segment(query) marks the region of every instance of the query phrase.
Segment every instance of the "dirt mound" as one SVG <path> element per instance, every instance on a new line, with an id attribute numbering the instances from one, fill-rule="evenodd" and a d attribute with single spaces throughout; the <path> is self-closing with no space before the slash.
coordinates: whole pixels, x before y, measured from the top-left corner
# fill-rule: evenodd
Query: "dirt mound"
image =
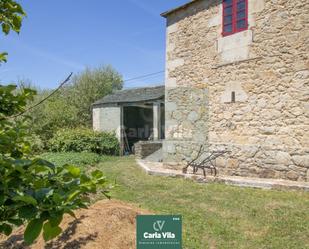
<path id="1" fill-rule="evenodd" d="M 75 212 L 77 218 L 76 220 L 70 216 L 65 216 L 61 225 L 63 232 L 59 237 L 45 244 L 42 235 L 35 244 L 29 247 L 24 245 L 23 240 L 23 228 L 17 230 L 8 238 L 0 243 L 0 248 L 11 249 L 132 249 L 136 248 L 135 236 L 136 232 L 136 226 L 135 219 L 137 214 L 150 214 L 150 212 L 143 210 L 131 205 L 118 201 L 109 201 L 99 201 L 88 209 L 80 210 Z"/>

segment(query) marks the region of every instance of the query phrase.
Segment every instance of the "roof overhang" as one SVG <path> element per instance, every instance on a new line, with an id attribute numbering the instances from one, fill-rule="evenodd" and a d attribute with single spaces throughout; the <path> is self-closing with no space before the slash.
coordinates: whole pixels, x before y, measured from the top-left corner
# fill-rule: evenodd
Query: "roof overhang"
<path id="1" fill-rule="evenodd" d="M 184 9 L 188 7 L 192 4 L 200 0 L 193 0 L 185 4 L 175 8 L 162 13 L 161 14 L 162 17 L 166 18 L 171 14 L 177 11 Z"/>
<path id="2" fill-rule="evenodd" d="M 120 90 L 106 96 L 92 104 L 92 108 L 102 107 L 107 106 L 121 106 L 138 105 L 142 105 L 160 102 L 164 102 L 165 94 L 165 85 L 153 87 L 147 87 L 128 89 Z"/>

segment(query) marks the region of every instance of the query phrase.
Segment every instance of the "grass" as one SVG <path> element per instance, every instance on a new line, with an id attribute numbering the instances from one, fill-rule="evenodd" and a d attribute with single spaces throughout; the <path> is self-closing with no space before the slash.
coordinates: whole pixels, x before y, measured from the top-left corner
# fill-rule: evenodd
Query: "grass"
<path id="1" fill-rule="evenodd" d="M 183 234 L 184 244 L 183 248 L 192 249 L 220 248 L 224 249 L 245 248 L 255 249 L 269 248 L 273 249 L 304 248 L 309 248 L 309 193 L 301 192 L 275 191 L 236 187 L 219 184 L 200 184 L 189 180 L 151 176 L 147 175 L 137 167 L 133 157 L 127 158 L 109 158 L 99 162 L 95 167 L 101 169 L 111 180 L 115 180 L 119 186 L 114 189 L 112 193 L 113 198 L 133 203 L 143 208 L 151 210 L 159 214 L 181 214 L 183 218 Z"/>
<path id="2" fill-rule="evenodd" d="M 56 153 L 48 152 L 41 155 L 40 156 L 41 158 L 49 161 L 59 166 L 64 166 L 62 165 L 69 164 L 79 166 L 92 166 L 96 165 L 100 162 L 107 161 L 111 161 L 113 157 L 109 156 L 101 156 L 97 154 L 94 153 L 84 152 L 79 153 L 75 152 L 68 152 Z"/>

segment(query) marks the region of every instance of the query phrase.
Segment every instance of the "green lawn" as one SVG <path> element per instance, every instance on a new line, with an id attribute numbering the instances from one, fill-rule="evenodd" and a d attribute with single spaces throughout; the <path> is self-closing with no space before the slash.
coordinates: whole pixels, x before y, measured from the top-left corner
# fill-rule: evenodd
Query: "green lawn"
<path id="1" fill-rule="evenodd" d="M 159 214 L 179 214 L 183 215 L 184 244 L 183 248 L 194 249 L 218 248 L 235 249 L 242 248 L 249 249 L 276 248 L 281 249 L 296 248 L 294 249 L 309 248 L 309 193 L 301 192 L 285 192 L 235 187 L 218 184 L 201 184 L 188 180 L 150 176 L 145 174 L 136 164 L 134 158 L 106 158 L 93 167 L 103 170 L 111 180 L 115 180 L 119 186 L 112 191 L 113 198 L 137 204 L 143 208 L 151 210 Z"/>

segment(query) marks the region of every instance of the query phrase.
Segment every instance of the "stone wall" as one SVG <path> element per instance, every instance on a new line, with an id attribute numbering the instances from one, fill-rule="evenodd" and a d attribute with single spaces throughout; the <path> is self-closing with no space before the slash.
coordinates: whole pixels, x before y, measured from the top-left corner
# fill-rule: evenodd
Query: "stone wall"
<path id="1" fill-rule="evenodd" d="M 188 86 L 187 87 L 171 88 L 170 87 L 166 89 L 165 110 L 166 116 L 165 127 L 166 138 L 163 144 L 163 155 L 166 165 L 178 167 L 180 163 L 190 159 L 201 144 L 207 145 L 208 139 L 208 114 L 207 89 L 201 89 Z"/>
<path id="2" fill-rule="evenodd" d="M 158 141 L 139 141 L 139 142 L 134 144 L 135 156 L 139 159 L 143 159 L 152 154 L 161 148 L 162 148 L 162 142 Z"/>
<path id="3" fill-rule="evenodd" d="M 227 148 L 233 152 L 228 157 L 218 160 L 219 174 L 286 179 L 302 181 L 309 180 L 309 25 L 309 2 L 305 0 L 292 1 L 286 0 L 249 0 L 249 30 L 222 38 L 222 2 L 218 0 L 200 0 L 169 15 L 167 19 L 166 80 L 166 140 L 163 145 L 165 165 L 180 168 L 185 160 L 193 156 L 201 143 L 211 150 Z M 234 93 L 236 102 L 231 101 Z"/>

